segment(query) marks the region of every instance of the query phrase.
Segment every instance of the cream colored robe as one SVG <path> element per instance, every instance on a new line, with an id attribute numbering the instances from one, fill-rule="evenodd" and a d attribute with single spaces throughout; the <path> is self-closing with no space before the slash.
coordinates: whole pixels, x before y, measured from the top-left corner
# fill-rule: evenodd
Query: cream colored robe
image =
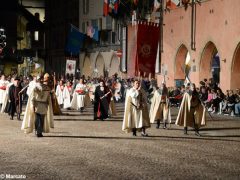
<path id="1" fill-rule="evenodd" d="M 71 107 L 71 95 L 69 91 L 67 86 L 65 86 L 63 92 L 63 105 L 64 103 L 63 108 L 66 109 Z"/>
<path id="2" fill-rule="evenodd" d="M 195 124 L 198 128 L 206 125 L 206 111 L 203 105 L 200 102 L 195 108 L 191 108 L 191 100 L 192 96 L 190 94 L 186 93 L 185 92 L 182 101 L 177 118 L 175 124 L 179 126 L 190 127 L 195 128 L 193 122 L 195 118 Z"/>
<path id="3" fill-rule="evenodd" d="M 113 98 L 111 98 L 111 100 L 109 104 L 109 114 L 112 116 L 116 116 L 117 115 L 116 110 L 115 104 Z"/>
<path id="4" fill-rule="evenodd" d="M 5 97 L 7 93 L 7 86 L 9 82 L 5 80 L 0 80 L 0 87 L 5 87 L 6 89 L 5 90 L 1 89 L 0 90 L 0 104 L 3 104 L 5 99 Z"/>
<path id="5" fill-rule="evenodd" d="M 4 98 L 1 109 L 1 113 L 4 113 L 7 103 L 9 99 L 9 95 L 8 92 L 11 85 L 13 85 L 13 83 L 8 83 L 6 89 Z"/>
<path id="6" fill-rule="evenodd" d="M 91 103 L 90 97 L 88 91 L 87 93 L 87 89 L 85 85 L 83 86 L 79 86 L 77 85 L 73 94 L 73 97 L 71 103 L 71 108 L 78 110 L 82 107 L 86 107 L 90 105 Z M 80 88 L 85 90 L 86 92 L 86 94 L 84 95 L 80 95 L 75 91 L 79 89 L 80 89 Z"/>
<path id="7" fill-rule="evenodd" d="M 114 89 L 115 88 L 114 98 L 115 96 L 116 101 L 120 100 L 121 98 L 120 89 L 121 91 L 121 83 L 119 82 L 118 81 L 115 85 Z"/>
<path id="8" fill-rule="evenodd" d="M 162 119 L 166 122 L 169 123 L 171 123 L 171 115 L 170 108 L 168 102 L 169 104 L 168 98 L 167 101 L 165 104 L 161 104 L 161 100 L 162 96 L 158 91 L 157 89 L 154 93 L 154 95 L 151 101 L 150 112 L 149 116 L 150 118 L 150 122 L 153 123 L 154 123 L 155 120 Z"/>
<path id="9" fill-rule="evenodd" d="M 150 121 L 149 117 L 147 103 L 146 98 L 147 97 L 143 96 L 144 93 L 141 92 L 142 94 L 143 102 L 143 107 L 140 109 L 137 108 L 133 105 L 139 106 L 140 104 L 139 96 L 140 92 L 139 91 L 134 88 L 131 88 L 126 95 L 125 108 L 124 117 L 122 126 L 122 130 L 126 132 L 131 132 L 133 128 L 136 128 L 139 132 L 143 127 L 145 128 L 149 128 L 150 126 Z"/>
<path id="10" fill-rule="evenodd" d="M 35 128 L 35 113 L 33 109 L 33 105 L 31 99 L 32 99 L 33 91 L 28 99 L 28 100 L 25 113 L 24 116 L 21 128 L 24 132 L 25 133 L 32 133 Z M 51 96 L 49 100 L 48 111 L 44 119 L 44 124 L 43 131 L 44 133 L 48 133 L 50 132 L 50 128 L 54 128 L 53 112 L 52 105 Z"/>
<path id="11" fill-rule="evenodd" d="M 28 87 L 27 90 L 27 95 L 30 97 L 31 94 L 36 85 L 36 81 L 34 80 L 30 82 Z"/>
<path id="12" fill-rule="evenodd" d="M 73 98 L 71 103 L 71 107 L 74 109 L 79 110 L 81 108 L 86 106 L 86 99 L 87 89 L 86 85 L 82 84 L 77 84 L 76 88 L 75 89 L 73 94 Z M 82 90 L 86 92 L 86 94 L 78 94 L 76 91 L 78 90 Z M 89 95 L 88 96 L 89 98 Z"/>
<path id="13" fill-rule="evenodd" d="M 57 85 L 56 91 L 55 95 L 56 93 L 58 104 L 61 105 L 64 103 L 63 90 L 62 91 L 60 85 Z"/>

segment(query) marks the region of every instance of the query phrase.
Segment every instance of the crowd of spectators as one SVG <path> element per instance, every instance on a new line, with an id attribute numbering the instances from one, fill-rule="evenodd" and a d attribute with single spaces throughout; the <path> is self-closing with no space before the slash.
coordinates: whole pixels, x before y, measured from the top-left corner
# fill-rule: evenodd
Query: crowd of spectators
<path id="1" fill-rule="evenodd" d="M 200 86 L 196 89 L 199 93 L 199 99 L 204 105 L 210 113 L 214 113 L 227 115 L 234 116 L 240 116 L 240 90 L 238 89 L 232 90 L 228 90 L 224 93 L 218 85 L 213 81 L 214 80 L 210 78 L 208 82 L 207 79 L 202 80 L 204 81 L 200 81 Z M 185 87 L 184 85 L 180 87 L 174 87 L 176 88 L 170 90 L 170 101 L 172 105 L 179 106 L 181 102 L 182 96 L 184 92 Z"/>

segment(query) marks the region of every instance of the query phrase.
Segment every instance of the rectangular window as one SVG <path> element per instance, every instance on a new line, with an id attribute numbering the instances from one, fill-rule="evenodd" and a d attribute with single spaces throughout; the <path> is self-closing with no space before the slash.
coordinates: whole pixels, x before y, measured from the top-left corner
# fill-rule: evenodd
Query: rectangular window
<path id="1" fill-rule="evenodd" d="M 107 40 L 108 44 L 111 44 L 111 40 L 112 42 L 111 37 L 112 39 L 111 35 L 111 33 L 113 32 L 109 31 L 107 33 Z"/>
<path id="2" fill-rule="evenodd" d="M 34 33 L 34 40 L 37 41 L 39 40 L 39 33 L 40 32 L 36 31 Z"/>
<path id="3" fill-rule="evenodd" d="M 107 16 L 106 19 L 106 29 L 111 30 L 112 30 L 112 18 L 109 16 Z"/>
<path id="4" fill-rule="evenodd" d="M 98 26 L 99 30 L 102 30 L 102 18 L 99 18 L 98 22 Z"/>
<path id="5" fill-rule="evenodd" d="M 92 19 L 94 20 L 91 20 L 92 27 L 94 27 L 98 26 L 98 22 L 97 19 Z"/>
<path id="6" fill-rule="evenodd" d="M 112 43 L 115 44 L 116 42 L 116 33 L 114 32 L 112 32 Z"/>

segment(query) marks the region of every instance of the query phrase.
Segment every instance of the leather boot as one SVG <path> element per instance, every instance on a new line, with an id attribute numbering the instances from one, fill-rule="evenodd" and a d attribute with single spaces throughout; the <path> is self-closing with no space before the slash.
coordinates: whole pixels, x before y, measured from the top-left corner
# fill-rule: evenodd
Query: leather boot
<path id="1" fill-rule="evenodd" d="M 132 128 L 133 136 L 137 136 L 136 132 L 136 128 L 133 128 L 133 130 Z"/>
<path id="2" fill-rule="evenodd" d="M 144 127 L 143 126 L 141 136 L 145 137 L 149 136 L 148 135 L 146 132 Z"/>
<path id="3" fill-rule="evenodd" d="M 187 135 L 187 127 L 184 127 L 184 134 Z"/>
<path id="4" fill-rule="evenodd" d="M 157 120 L 157 123 L 156 128 L 159 129 L 160 125 L 160 120 Z"/>
<path id="5" fill-rule="evenodd" d="M 20 117 L 20 113 L 17 113 L 17 119 L 20 120 L 21 120 Z"/>
<path id="6" fill-rule="evenodd" d="M 164 123 L 163 129 L 166 129 L 167 128 L 166 124 L 167 124 L 165 120 Z"/>

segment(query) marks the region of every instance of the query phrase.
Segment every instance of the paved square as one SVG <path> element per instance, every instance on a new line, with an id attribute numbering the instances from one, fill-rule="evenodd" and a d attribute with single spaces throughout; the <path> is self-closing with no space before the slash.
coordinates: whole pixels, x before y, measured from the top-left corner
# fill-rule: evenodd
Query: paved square
<path id="1" fill-rule="evenodd" d="M 149 137 L 141 137 L 139 133 L 136 138 L 129 134 L 125 134 L 121 129 L 124 104 L 117 104 L 118 115 L 105 121 L 92 121 L 92 108 L 88 108 L 82 113 L 74 111 L 64 111 L 65 114 L 61 116 L 55 116 L 55 127 L 50 134 L 44 134 L 45 138 L 37 138 L 32 134 L 26 135 L 20 129 L 22 121 L 10 120 L 8 116 L 4 114 L 0 114 L 0 174 L 22 175 L 26 175 L 27 179 L 132 179 L 240 179 L 240 119 L 226 116 L 214 116 L 214 121 L 208 121 L 206 126 L 200 131 L 202 137 L 195 136 L 193 131 L 189 131 L 189 135 L 183 135 L 182 127 L 178 127 L 172 124 L 170 129 L 166 130 L 162 129 L 156 129 L 154 123 L 151 129 L 147 130 Z M 174 109 L 172 117 L 175 121 L 178 109 Z"/>

